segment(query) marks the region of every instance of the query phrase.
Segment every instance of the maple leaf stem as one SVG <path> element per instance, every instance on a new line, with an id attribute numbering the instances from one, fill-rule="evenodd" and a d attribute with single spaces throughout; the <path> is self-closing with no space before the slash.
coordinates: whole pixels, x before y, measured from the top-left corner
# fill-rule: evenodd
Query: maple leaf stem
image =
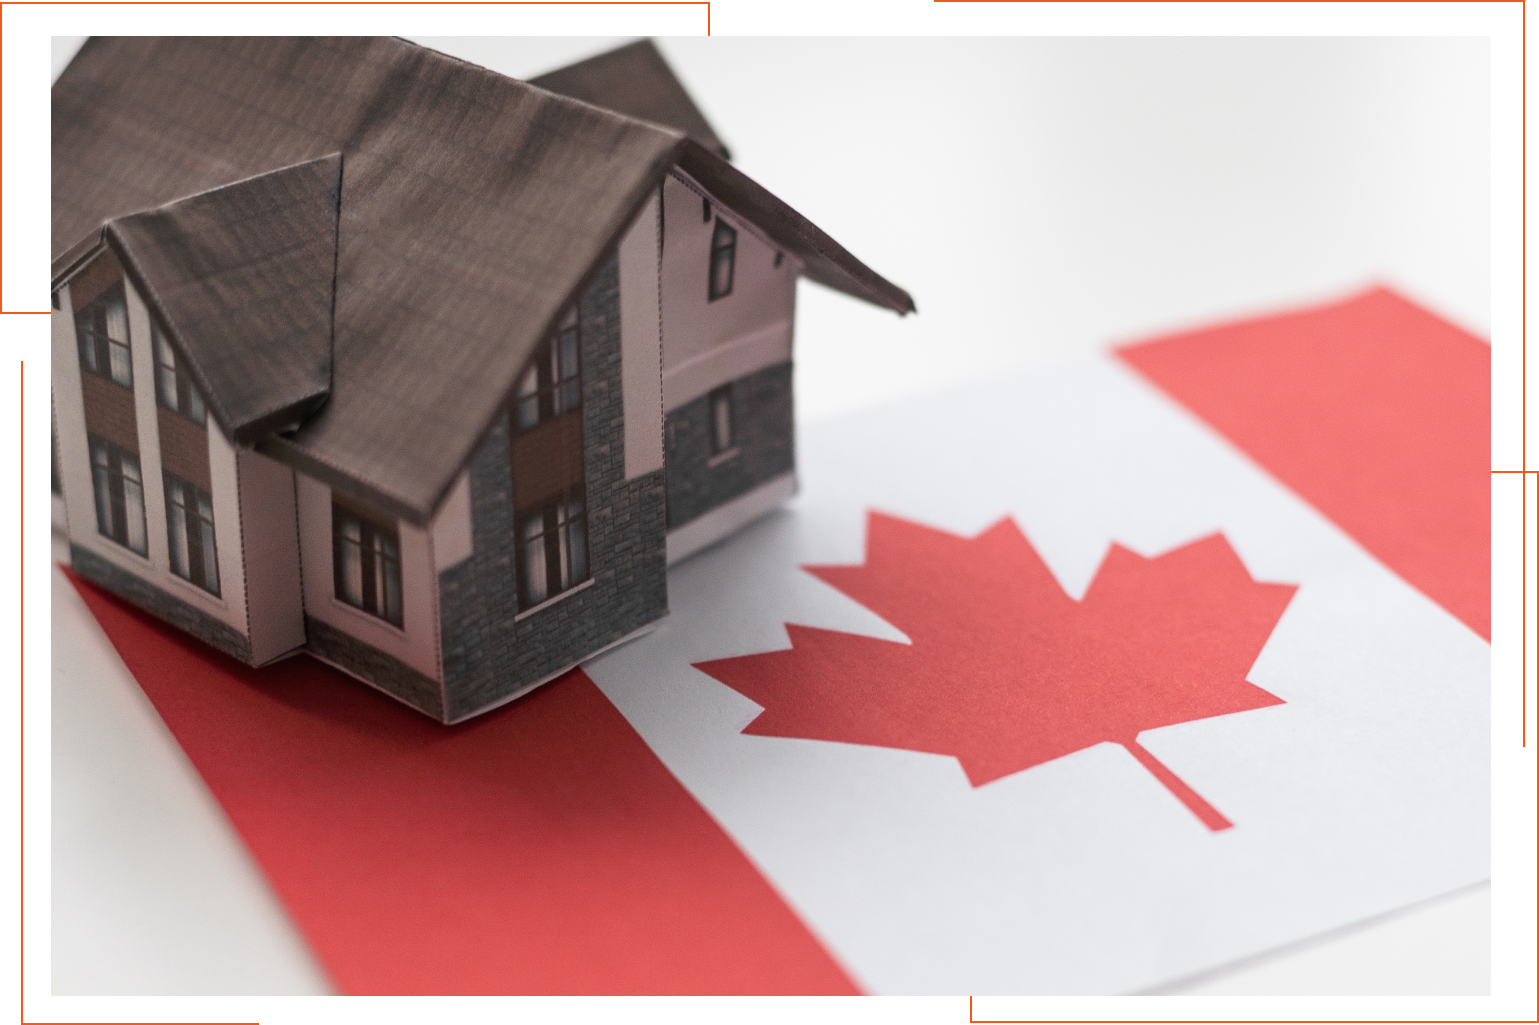
<path id="1" fill-rule="evenodd" d="M 1211 830 L 1216 832 L 1233 827 L 1232 823 L 1135 740 L 1119 741 L 1130 753 Z"/>

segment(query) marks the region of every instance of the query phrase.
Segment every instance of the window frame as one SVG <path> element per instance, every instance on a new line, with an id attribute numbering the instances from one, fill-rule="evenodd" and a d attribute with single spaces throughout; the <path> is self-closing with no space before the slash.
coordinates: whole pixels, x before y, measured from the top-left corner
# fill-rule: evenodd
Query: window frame
<path id="1" fill-rule="evenodd" d="M 393 521 L 342 500 L 334 494 L 332 504 L 333 596 L 340 603 L 404 630 L 404 581 L 398 525 Z M 357 602 L 349 597 L 349 571 L 346 557 L 348 546 L 355 546 L 359 573 Z M 358 525 L 359 535 L 356 539 L 346 536 L 342 525 L 348 521 Z M 392 570 L 393 574 L 395 607 L 393 617 L 390 609 Z"/>
<path id="2" fill-rule="evenodd" d="M 98 435 L 87 433 L 88 458 L 91 470 L 93 499 L 99 535 L 142 557 L 147 557 L 148 538 L 142 464 L 137 453 L 129 451 Z M 132 543 L 134 532 L 129 518 L 131 486 L 137 490 L 138 532 L 140 548 Z M 125 473 L 125 458 L 133 463 L 133 476 Z"/>
<path id="3" fill-rule="evenodd" d="M 516 385 L 513 398 L 511 423 L 516 434 L 531 430 L 542 424 L 582 407 L 582 326 L 578 306 L 574 304 L 562 318 L 557 327 L 540 345 Z"/>
<path id="4" fill-rule="evenodd" d="M 735 276 L 735 253 L 738 230 L 729 224 L 718 213 L 712 232 L 710 254 L 708 266 L 708 303 L 731 295 Z M 724 265 L 726 269 L 725 284 L 720 283 L 718 267 Z"/>
<path id="5" fill-rule="evenodd" d="M 574 485 L 552 498 L 519 514 L 515 519 L 515 572 L 518 609 L 520 613 L 527 612 L 578 588 L 592 578 L 592 564 L 587 532 L 588 514 L 585 489 L 582 485 Z M 531 586 L 536 560 L 531 559 L 531 549 L 537 545 L 540 549 L 537 564 L 545 576 L 542 589 L 537 590 Z M 574 535 L 579 542 L 573 545 Z"/>
<path id="6" fill-rule="evenodd" d="M 131 335 L 124 283 L 120 278 L 74 314 L 77 349 L 82 371 L 111 382 L 132 392 L 134 388 Z M 115 339 L 108 332 L 107 311 L 114 297 L 121 307 L 124 339 Z M 118 377 L 114 358 L 121 349 L 123 377 Z"/>
<path id="7" fill-rule="evenodd" d="M 158 405 L 200 426 L 206 427 L 206 403 L 184 367 L 177 359 L 168 338 L 157 323 L 152 322 L 152 352 L 155 369 L 155 392 Z M 171 396 L 167 395 L 168 373 Z"/>
<path id="8" fill-rule="evenodd" d="M 212 498 L 210 494 L 184 478 L 163 470 L 162 475 L 166 506 L 168 561 L 172 574 L 197 586 L 215 597 L 221 597 L 217 537 Z M 177 564 L 179 551 L 185 551 L 185 566 L 179 569 Z M 179 517 L 182 530 L 182 542 L 178 543 L 176 532 Z M 173 487 L 181 489 L 182 501 L 177 501 L 173 494 Z M 205 519 L 201 508 L 205 503 L 209 512 Z M 196 536 L 199 543 L 195 546 L 193 542 Z M 202 529 L 205 525 L 207 529 L 206 537 Z"/>

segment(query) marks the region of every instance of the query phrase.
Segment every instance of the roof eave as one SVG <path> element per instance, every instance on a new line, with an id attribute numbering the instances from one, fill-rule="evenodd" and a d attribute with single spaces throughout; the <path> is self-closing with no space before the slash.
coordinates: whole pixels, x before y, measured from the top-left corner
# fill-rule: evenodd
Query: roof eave
<path id="1" fill-rule="evenodd" d="M 104 245 L 104 229 L 99 227 L 68 247 L 52 261 L 50 291 L 56 291 L 89 262 Z"/>
<path id="2" fill-rule="evenodd" d="M 728 207 L 752 221 L 778 243 L 796 254 L 806 262 L 805 275 L 813 280 L 851 296 L 904 315 L 918 311 L 909 292 L 882 277 L 802 215 L 736 167 L 691 139 L 680 150 L 679 166 Z"/>

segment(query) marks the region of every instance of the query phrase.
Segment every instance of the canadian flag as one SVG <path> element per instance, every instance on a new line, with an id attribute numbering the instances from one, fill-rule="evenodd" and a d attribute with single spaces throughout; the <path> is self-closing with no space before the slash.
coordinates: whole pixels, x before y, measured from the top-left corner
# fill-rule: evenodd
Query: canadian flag
<path id="1" fill-rule="evenodd" d="M 303 660 L 281 673 L 245 671 L 82 583 L 85 599 L 244 838 L 338 987 L 351 992 L 1117 992 L 1149 987 L 1489 877 L 1489 346 L 1383 289 L 1334 304 L 1186 334 L 813 426 L 801 435 L 799 500 L 672 571 L 669 618 L 655 631 L 497 713 L 448 731 Z"/>

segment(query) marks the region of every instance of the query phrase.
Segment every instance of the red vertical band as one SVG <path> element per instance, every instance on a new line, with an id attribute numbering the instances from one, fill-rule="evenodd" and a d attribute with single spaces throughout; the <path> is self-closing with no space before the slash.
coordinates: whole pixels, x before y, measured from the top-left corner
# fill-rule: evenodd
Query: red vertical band
<path id="1" fill-rule="evenodd" d="M 1223 435 L 1358 542 L 1377 559 L 1486 639 L 1490 640 L 1490 345 L 1387 290 L 1378 288 L 1336 304 L 1157 339 L 1119 349 L 1117 355 Z"/>
<path id="2" fill-rule="evenodd" d="M 852 993 L 856 987 L 728 836 L 668 771 L 580 669 L 499 711 L 457 727 L 443 727 L 306 657 L 261 670 L 248 669 L 71 574 L 79 592 L 234 824 L 337 985 L 345 992 L 391 994 L 744 993 Z"/>

